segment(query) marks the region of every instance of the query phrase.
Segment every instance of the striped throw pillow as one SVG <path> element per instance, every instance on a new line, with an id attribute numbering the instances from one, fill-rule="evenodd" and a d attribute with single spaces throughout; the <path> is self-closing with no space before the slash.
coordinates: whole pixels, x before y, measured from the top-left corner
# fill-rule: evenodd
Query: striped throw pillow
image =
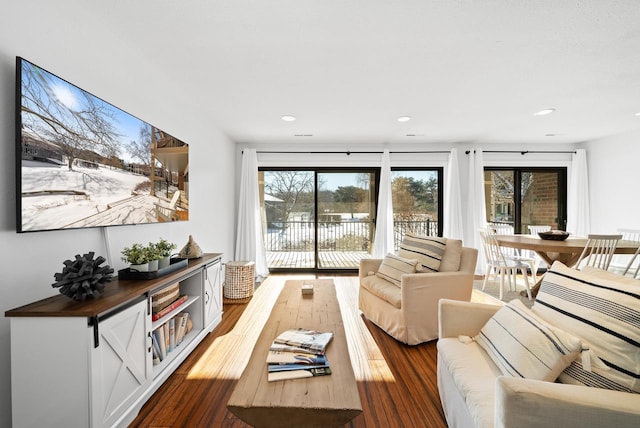
<path id="1" fill-rule="evenodd" d="M 532 309 L 536 314 L 557 326 L 580 337 L 587 348 L 599 358 L 587 359 L 578 358 L 558 377 L 561 382 L 629 392 L 640 393 L 640 287 L 622 279 L 608 278 L 569 268 L 560 262 L 555 262 L 543 278 L 540 290 Z"/>
<path id="2" fill-rule="evenodd" d="M 406 259 L 390 253 L 386 255 L 381 264 L 376 275 L 377 276 L 386 280 L 400 287 L 401 283 L 401 275 L 409 273 L 416 273 L 416 268 L 417 260 L 413 259 Z"/>
<path id="3" fill-rule="evenodd" d="M 408 232 L 405 235 L 398 251 L 399 256 L 410 259 L 417 259 L 418 263 L 416 269 L 419 272 L 438 272 L 447 242 L 446 238 L 427 236 L 421 236 Z"/>
<path id="4" fill-rule="evenodd" d="M 578 355 L 582 347 L 580 339 L 558 328 L 551 325 L 535 315 L 519 300 L 513 300 L 499 310 L 483 327 L 478 335 L 474 339 L 487 353 L 502 372 L 506 376 L 548 381 L 554 381 L 558 376 Z"/>

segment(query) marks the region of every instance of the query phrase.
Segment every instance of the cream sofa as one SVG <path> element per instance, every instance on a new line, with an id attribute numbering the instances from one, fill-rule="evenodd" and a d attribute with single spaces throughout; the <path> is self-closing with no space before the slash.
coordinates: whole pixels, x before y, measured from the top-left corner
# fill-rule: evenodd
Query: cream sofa
<path id="1" fill-rule="evenodd" d="M 381 259 L 364 259 L 360 260 L 359 277 L 360 282 L 359 295 L 359 308 L 363 315 L 396 339 L 406 344 L 413 345 L 438 338 L 438 299 L 445 298 L 469 301 L 471 296 L 477 257 L 477 249 L 459 246 L 455 257 L 459 257 L 459 262 L 449 263 L 446 248 L 441 266 L 457 270 L 431 273 L 415 273 L 403 275 L 399 287 L 375 275 L 382 261 Z"/>
<path id="2" fill-rule="evenodd" d="M 498 306 L 442 299 L 439 303 L 439 329 L 437 375 L 440 398 L 449 427 L 558 427 L 567 428 L 640 427 L 640 394 L 565 383 L 535 380 L 504 376 L 496 364 L 476 341 L 469 342 L 466 337 L 475 337 L 487 322 L 502 306 Z M 635 353 L 636 367 L 637 372 L 639 354 Z M 640 285 L 636 285 L 632 290 L 640 291 Z M 637 337 L 637 331 L 630 334 Z M 552 323 L 548 318 L 544 321 Z"/>

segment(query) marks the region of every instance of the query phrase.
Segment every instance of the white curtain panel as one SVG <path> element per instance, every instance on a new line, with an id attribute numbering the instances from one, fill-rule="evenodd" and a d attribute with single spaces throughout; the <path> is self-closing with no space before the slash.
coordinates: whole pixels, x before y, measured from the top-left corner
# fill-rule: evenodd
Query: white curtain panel
<path id="1" fill-rule="evenodd" d="M 257 154 L 255 149 L 243 149 L 242 166 L 238 213 L 238 218 L 235 255 L 235 261 L 255 261 L 255 272 L 256 276 L 266 277 L 269 273 L 267 265 L 262 233 L 261 224 L 259 193 L 258 171 Z"/>
<path id="2" fill-rule="evenodd" d="M 469 216 L 469 236 L 465 236 L 465 246 L 472 247 L 478 249 L 478 262 L 476 265 L 476 275 L 483 275 L 485 271 L 485 257 L 479 233 L 479 229 L 486 225 L 486 210 L 484 184 L 484 167 L 483 154 L 481 149 L 473 149 L 469 155 L 469 196 L 468 200 Z"/>
<path id="3" fill-rule="evenodd" d="M 579 149 L 572 155 L 571 174 L 568 187 L 567 204 L 567 223 L 566 230 L 576 236 L 581 236 L 586 237 L 590 231 L 589 196 L 588 173 L 586 151 L 583 149 Z"/>
<path id="4" fill-rule="evenodd" d="M 376 229 L 374 239 L 372 253 L 372 257 L 380 259 L 384 257 L 387 253 L 395 253 L 394 244 L 393 215 L 391 181 L 390 155 L 388 150 L 384 150 L 382 155 L 379 194 L 377 209 Z"/>
<path id="5" fill-rule="evenodd" d="M 444 214 L 443 225 L 443 236 L 447 238 L 463 240 L 463 223 L 461 197 L 461 191 L 458 161 L 458 153 L 457 149 L 452 149 L 450 153 L 447 168 L 447 173 L 444 184 L 444 205 L 443 210 Z"/>

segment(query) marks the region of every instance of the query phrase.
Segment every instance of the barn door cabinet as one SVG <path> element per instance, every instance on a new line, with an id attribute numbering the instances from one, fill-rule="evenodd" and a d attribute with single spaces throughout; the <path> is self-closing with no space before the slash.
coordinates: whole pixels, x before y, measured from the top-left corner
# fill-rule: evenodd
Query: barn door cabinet
<path id="1" fill-rule="evenodd" d="M 206 265 L 204 273 L 204 288 L 205 326 L 211 329 L 221 322 L 223 295 L 221 277 L 222 266 L 221 259 L 219 258 L 214 261 Z"/>
<path id="2" fill-rule="evenodd" d="M 64 296 L 59 295 L 8 311 L 4 315 L 10 319 L 11 334 L 12 419 L 14 428 L 39 426 L 94 427 L 125 426 L 133 420 L 145 402 L 221 320 L 222 312 L 222 294 L 220 278 L 221 254 L 206 254 L 198 259 L 190 260 L 186 267 L 162 277 L 148 280 L 115 280 L 108 284 L 104 294 L 99 298 L 83 302 L 76 302 Z M 160 360 L 153 357 L 153 333 L 170 322 L 176 315 L 188 313 L 192 328 L 177 345 Z M 179 284 L 180 295 L 188 296 L 184 302 L 158 319 L 152 316 L 152 295 Z"/>

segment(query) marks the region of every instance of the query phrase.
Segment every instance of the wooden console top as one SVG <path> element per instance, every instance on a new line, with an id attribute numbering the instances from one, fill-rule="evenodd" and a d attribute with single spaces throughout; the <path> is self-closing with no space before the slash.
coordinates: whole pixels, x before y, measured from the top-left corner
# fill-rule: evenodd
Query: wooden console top
<path id="1" fill-rule="evenodd" d="M 180 280 L 184 276 L 222 256 L 220 253 L 208 253 L 199 258 L 189 260 L 187 267 L 158 278 L 145 280 L 120 280 L 116 278 L 106 284 L 105 291 L 99 298 L 82 301 L 75 301 L 68 297 L 60 294 L 23 306 L 5 312 L 5 317 L 94 317 L 117 308 L 153 290 Z"/>
<path id="2" fill-rule="evenodd" d="M 244 421 L 256 427 L 315 426 L 342 426 L 362 412 L 361 402 L 348 350 L 344 327 L 334 285 L 331 279 L 314 280 L 314 295 L 303 296 L 301 292 L 302 280 L 291 280 L 286 282 L 258 339 L 250 359 L 227 404 L 228 409 Z M 268 382 L 266 357 L 271 344 L 278 334 L 290 328 L 303 328 L 334 332 L 334 336 L 327 348 L 326 354 L 332 371 L 332 375 Z"/>

